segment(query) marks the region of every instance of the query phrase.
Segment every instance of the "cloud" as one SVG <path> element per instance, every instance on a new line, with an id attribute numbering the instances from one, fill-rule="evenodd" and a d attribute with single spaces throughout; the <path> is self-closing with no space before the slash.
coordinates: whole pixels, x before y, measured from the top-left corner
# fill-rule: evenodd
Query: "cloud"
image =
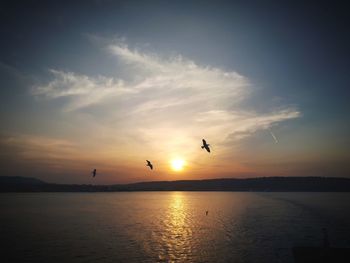
<path id="1" fill-rule="evenodd" d="M 126 89 L 122 80 L 115 80 L 115 79 L 102 76 L 95 77 L 91 77 L 83 75 L 79 75 L 72 72 L 65 72 L 51 69 L 50 71 L 54 77 L 52 81 L 45 85 L 37 86 L 32 90 L 32 94 L 36 96 L 43 96 L 50 99 L 53 99 L 61 97 L 66 97 L 70 98 L 70 102 L 65 109 L 67 111 L 71 111 L 75 110 L 99 103 L 103 103 L 104 100 L 111 97 L 119 97 L 133 91 Z"/>
<path id="2" fill-rule="evenodd" d="M 66 139 L 44 136 L 24 134 L 11 134 L 13 135 L 0 134 L 0 147 L 3 151 L 0 152 L 0 173 L 4 175 L 30 176 L 40 178 L 47 182 L 60 183 L 83 183 L 92 178 L 90 173 L 93 168 L 98 167 L 100 177 L 90 182 L 93 183 L 115 183 L 115 174 L 127 174 L 130 176 L 123 178 L 119 178 L 118 182 L 128 182 L 132 177 L 128 166 L 111 162 L 100 153 L 105 149 L 99 149 L 90 148 L 90 152 L 80 144 Z"/>
<path id="3" fill-rule="evenodd" d="M 286 120 L 300 117 L 300 113 L 297 109 L 283 106 L 278 110 L 272 110 L 268 112 L 257 112 L 252 108 L 248 109 L 241 106 L 242 102 L 253 92 L 249 79 L 233 71 L 228 71 L 214 67 L 200 65 L 189 59 L 179 56 L 166 58 L 153 54 L 130 48 L 123 42 L 107 44 L 106 49 L 123 67 L 123 74 L 116 70 L 115 76 L 91 76 L 56 70 L 50 70 L 53 76 L 52 80 L 45 84 L 36 86 L 31 90 L 34 96 L 50 99 L 67 98 L 62 107 L 64 111 L 83 111 L 93 105 L 103 108 L 106 130 L 111 131 L 114 127 L 111 123 L 118 122 L 118 138 L 115 143 L 122 142 L 129 142 L 125 138 L 136 141 L 133 150 L 138 149 L 140 140 L 153 149 L 157 150 L 158 154 L 183 151 L 189 154 L 197 149 L 186 145 L 196 145 L 195 141 L 204 137 L 223 145 L 228 141 L 238 141 L 252 134 L 260 129 L 267 129 L 273 125 Z"/>
<path id="4" fill-rule="evenodd" d="M 69 160 L 78 153 L 77 148 L 76 150 L 77 145 L 67 140 L 47 137 L 45 136 L 38 136 L 19 134 L 8 136 L 1 135 L 0 139 L 0 145 L 6 149 L 7 149 L 7 154 L 11 154 L 16 156 L 21 160 L 27 161 L 40 160 L 42 161 L 47 160 Z"/>
<path id="5" fill-rule="evenodd" d="M 299 111 L 292 109 L 289 109 L 265 114 L 260 114 L 256 112 L 242 111 L 225 111 L 221 110 L 204 112 L 199 114 L 196 120 L 204 129 L 206 125 L 211 124 L 209 128 L 211 134 L 215 134 L 221 131 L 226 131 L 226 139 L 233 140 L 237 140 L 242 139 L 261 129 L 267 129 L 274 124 L 285 120 L 292 119 L 299 117 L 300 115 Z"/>

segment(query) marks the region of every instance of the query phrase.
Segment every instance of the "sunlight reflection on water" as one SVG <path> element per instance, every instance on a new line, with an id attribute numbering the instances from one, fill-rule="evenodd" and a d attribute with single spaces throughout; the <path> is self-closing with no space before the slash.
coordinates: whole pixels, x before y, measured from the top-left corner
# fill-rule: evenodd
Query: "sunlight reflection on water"
<path id="1" fill-rule="evenodd" d="M 350 194 L 320 193 L 260 193 L 202 192 L 140 192 L 138 193 L 51 193 L 29 194 L 2 194 L 0 200 L 0 236 L 7 241 L 1 248 L 3 257 L 10 262 L 171 262 L 293 262 L 290 249 L 294 245 L 320 245 L 322 238 L 321 227 L 328 227 L 331 245 L 350 246 L 350 215 Z M 207 209 L 209 214 L 204 214 Z"/>
<path id="2" fill-rule="evenodd" d="M 160 252 L 159 259 L 163 260 L 168 258 L 172 260 L 178 259 L 181 260 L 186 260 L 186 255 L 190 255 L 192 250 L 191 251 L 192 225 L 191 227 L 188 211 L 183 199 L 182 193 L 176 193 L 176 192 L 172 194 L 170 203 L 164 219 L 162 223 L 163 230 L 161 234 L 161 238 L 162 246 L 164 249 Z"/>

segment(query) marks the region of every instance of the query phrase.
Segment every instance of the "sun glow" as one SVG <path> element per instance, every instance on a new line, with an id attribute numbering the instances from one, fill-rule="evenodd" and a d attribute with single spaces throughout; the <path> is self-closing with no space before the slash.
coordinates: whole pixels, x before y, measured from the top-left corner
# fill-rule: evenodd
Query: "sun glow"
<path id="1" fill-rule="evenodd" d="M 174 171 L 179 171 L 183 170 L 185 163 L 185 161 L 181 159 L 175 159 L 171 161 L 171 166 Z"/>

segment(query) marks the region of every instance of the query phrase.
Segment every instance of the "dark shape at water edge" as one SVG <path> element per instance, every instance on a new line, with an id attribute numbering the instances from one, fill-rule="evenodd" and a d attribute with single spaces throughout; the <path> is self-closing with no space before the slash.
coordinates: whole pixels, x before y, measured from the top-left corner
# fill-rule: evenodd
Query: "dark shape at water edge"
<path id="1" fill-rule="evenodd" d="M 350 248 L 322 247 L 293 247 L 293 253 L 294 259 L 296 263 L 333 263 L 350 263 Z"/>
<path id="2" fill-rule="evenodd" d="M 34 178 L 30 177 L 14 176 L 0 176 L 0 184 L 1 186 L 6 185 L 6 186 L 15 185 L 21 185 L 19 184 L 26 185 L 42 185 L 47 184 L 47 183 L 41 180 Z"/>
<path id="3" fill-rule="evenodd" d="M 0 176 L 0 192 L 103 192 L 126 191 L 236 191 L 279 192 L 350 192 L 350 178 L 320 177 L 266 177 L 242 179 L 220 179 L 198 180 L 164 181 L 143 182 L 130 184 L 108 185 L 90 185 L 84 184 L 80 185 L 74 184 L 58 184 L 46 183 L 40 180 L 33 178 L 5 176 Z"/>
<path id="4" fill-rule="evenodd" d="M 41 180 L 34 178 L 30 177 L 12 176 L 0 176 L 0 192 L 39 192 L 39 189 L 41 189 L 45 188 L 48 184 L 45 182 Z"/>
<path id="5" fill-rule="evenodd" d="M 331 247 L 329 242 L 327 229 L 323 228 L 323 247 L 293 247 L 293 256 L 296 263 L 346 263 L 350 262 L 350 248 L 345 248 Z"/>

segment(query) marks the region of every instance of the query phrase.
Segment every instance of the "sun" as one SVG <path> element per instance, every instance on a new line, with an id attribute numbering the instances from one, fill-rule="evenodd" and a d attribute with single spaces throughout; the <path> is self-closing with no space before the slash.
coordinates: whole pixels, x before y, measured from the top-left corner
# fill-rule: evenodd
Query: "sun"
<path id="1" fill-rule="evenodd" d="M 183 170 L 185 163 L 185 161 L 181 159 L 175 159 L 171 161 L 171 166 L 174 171 L 179 171 Z"/>

